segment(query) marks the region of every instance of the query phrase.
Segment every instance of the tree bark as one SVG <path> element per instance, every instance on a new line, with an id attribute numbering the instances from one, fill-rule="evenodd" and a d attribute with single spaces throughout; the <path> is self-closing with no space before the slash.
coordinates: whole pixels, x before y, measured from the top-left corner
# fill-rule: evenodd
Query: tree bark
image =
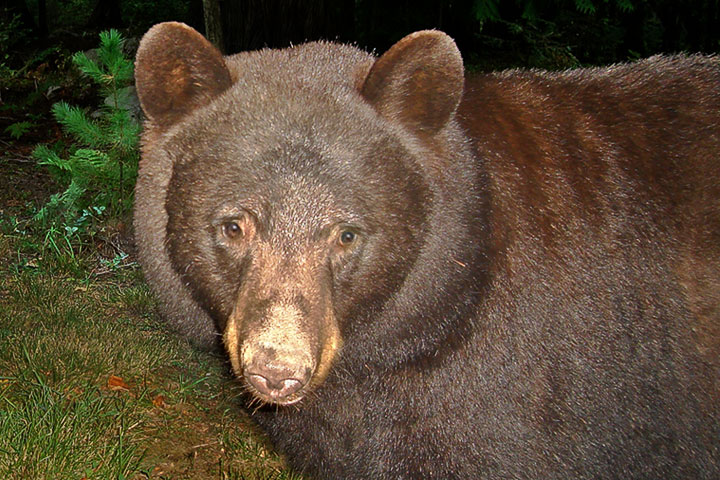
<path id="1" fill-rule="evenodd" d="M 86 26 L 102 30 L 112 28 L 121 28 L 125 25 L 122 19 L 122 12 L 120 6 L 120 0 L 98 0 L 93 10 Z"/>
<path id="2" fill-rule="evenodd" d="M 46 0 L 38 0 L 37 7 L 38 5 L 38 33 L 41 39 L 46 39 L 48 34 L 47 17 L 47 9 Z"/>
<path id="3" fill-rule="evenodd" d="M 223 36 L 220 7 L 219 0 L 203 0 L 204 21 L 205 27 L 205 37 L 223 53 L 225 50 L 223 40 Z"/>

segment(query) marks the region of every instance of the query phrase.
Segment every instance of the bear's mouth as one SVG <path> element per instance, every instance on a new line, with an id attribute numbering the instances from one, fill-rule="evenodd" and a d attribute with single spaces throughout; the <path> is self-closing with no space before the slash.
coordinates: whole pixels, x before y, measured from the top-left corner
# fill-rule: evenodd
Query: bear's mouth
<path id="1" fill-rule="evenodd" d="M 306 396 L 304 391 L 295 393 L 287 396 L 281 397 L 274 395 L 268 395 L 260 392 L 248 383 L 246 379 L 242 379 L 243 385 L 248 395 L 250 396 L 249 405 L 260 404 L 260 406 L 264 406 L 283 407 L 295 405 L 301 402 Z"/>

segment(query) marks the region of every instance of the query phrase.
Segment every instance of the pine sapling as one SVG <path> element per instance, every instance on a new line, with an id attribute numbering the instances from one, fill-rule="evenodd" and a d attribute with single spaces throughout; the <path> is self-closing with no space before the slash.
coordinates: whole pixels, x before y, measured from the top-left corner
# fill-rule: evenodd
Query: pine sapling
<path id="1" fill-rule="evenodd" d="M 76 53 L 72 59 L 83 75 L 89 78 L 98 85 L 102 98 L 107 99 L 94 116 L 80 108 L 63 102 L 56 103 L 52 110 L 56 119 L 76 143 L 65 157 L 46 145 L 38 146 L 33 153 L 39 164 L 50 167 L 53 174 L 67 186 L 65 190 L 52 196 L 48 203 L 36 214 L 35 219 L 46 224 L 61 220 L 68 224 L 76 222 L 82 212 L 92 206 L 101 207 L 112 215 L 119 215 L 128 210 L 132 204 L 132 190 L 137 172 L 139 124 L 130 114 L 124 93 L 132 82 L 133 64 L 122 53 L 124 40 L 116 29 L 101 33 L 97 60 L 91 59 L 82 52 Z"/>

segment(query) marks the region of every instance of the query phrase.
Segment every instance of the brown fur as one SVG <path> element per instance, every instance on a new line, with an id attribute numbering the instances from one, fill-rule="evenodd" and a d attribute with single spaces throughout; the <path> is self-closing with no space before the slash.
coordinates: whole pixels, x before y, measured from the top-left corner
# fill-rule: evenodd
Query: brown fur
<path id="1" fill-rule="evenodd" d="M 222 57 L 200 35 L 182 24 L 156 25 L 141 42 L 137 65 L 139 95 L 148 118 L 137 190 L 136 223 L 142 265 L 172 324 L 203 345 L 221 332 L 234 369 L 253 400 L 271 404 L 252 413 L 294 467 L 317 478 L 693 478 L 720 478 L 720 67 L 715 56 L 660 56 L 631 64 L 556 73 L 518 70 L 463 79 L 462 59 L 450 37 L 432 30 L 408 35 L 378 59 L 351 47 L 322 43 Z"/>

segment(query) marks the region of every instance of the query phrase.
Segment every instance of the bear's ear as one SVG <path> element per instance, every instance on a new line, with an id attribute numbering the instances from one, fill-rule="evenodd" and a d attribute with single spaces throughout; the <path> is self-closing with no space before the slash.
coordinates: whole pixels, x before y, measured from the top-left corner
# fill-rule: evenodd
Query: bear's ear
<path id="1" fill-rule="evenodd" d="M 461 55 L 453 40 L 443 32 L 431 30 L 425 30 L 408 35 L 394 45 L 374 63 L 367 76 L 361 89 L 362 94 L 383 117 L 395 121 L 399 121 L 414 132 L 434 134 L 444 126 L 455 112 L 462 96 L 464 81 L 464 69 Z"/>
<path id="2" fill-rule="evenodd" d="M 167 129 L 188 113 L 205 104 L 224 91 L 231 85 L 231 77 L 221 54 L 216 48 L 199 33 L 187 25 L 176 22 L 166 22 L 154 26 L 143 36 L 137 53 L 135 67 L 136 89 L 143 110 L 152 123 L 163 129 Z"/>

